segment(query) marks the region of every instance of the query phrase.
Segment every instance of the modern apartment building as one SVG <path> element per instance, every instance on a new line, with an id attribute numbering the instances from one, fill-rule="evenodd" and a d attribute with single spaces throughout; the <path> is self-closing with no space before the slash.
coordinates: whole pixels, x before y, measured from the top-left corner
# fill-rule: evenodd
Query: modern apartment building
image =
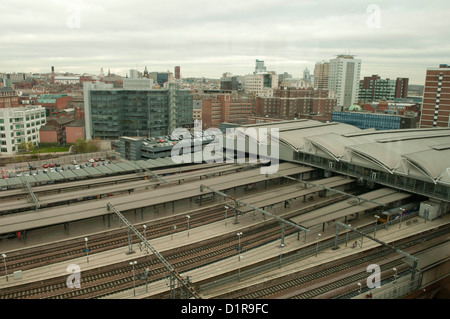
<path id="1" fill-rule="evenodd" d="M 386 79 L 382 79 L 377 75 L 373 75 L 370 77 L 364 77 L 364 79 L 360 81 L 359 86 L 359 101 L 367 102 L 383 100 L 390 100 L 402 98 L 407 98 L 409 78 Z"/>
<path id="2" fill-rule="evenodd" d="M 426 77 L 420 123 L 420 128 L 435 127 L 450 127 L 450 66 L 446 64 L 442 64 L 437 68 L 427 68 Z"/>
<path id="3" fill-rule="evenodd" d="M 170 135 L 173 130 L 180 127 L 189 128 L 193 126 L 193 97 L 189 90 L 179 89 L 177 84 L 171 83 L 168 89 L 132 89 L 114 88 L 110 85 L 97 83 L 85 83 L 84 88 L 86 139 L 99 138 L 109 140 L 117 140 L 121 136 L 151 136 Z"/>
<path id="4" fill-rule="evenodd" d="M 26 143 L 31 142 L 35 145 L 39 145 L 40 138 L 39 131 L 40 127 L 46 124 L 45 108 L 37 105 L 23 107 L 7 108 L 0 109 L 0 155 L 11 155 L 19 151 L 19 147 L 21 143 Z"/>
<path id="5" fill-rule="evenodd" d="M 358 96 L 361 67 L 361 59 L 356 59 L 351 55 L 338 55 L 335 59 L 331 59 L 329 63 L 328 89 L 335 91 L 337 96 L 337 107 L 345 109 L 358 102 Z"/>

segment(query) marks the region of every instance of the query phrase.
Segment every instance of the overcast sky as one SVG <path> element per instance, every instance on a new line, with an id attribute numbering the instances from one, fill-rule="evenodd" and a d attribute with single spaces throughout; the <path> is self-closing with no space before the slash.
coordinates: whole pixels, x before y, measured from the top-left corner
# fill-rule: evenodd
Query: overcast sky
<path id="1" fill-rule="evenodd" d="M 307 66 L 313 72 L 316 61 L 329 60 L 342 53 L 351 53 L 362 60 L 362 77 L 377 74 L 384 78 L 409 77 L 411 84 L 424 84 L 426 67 L 435 67 L 442 63 L 450 63 L 450 3 L 446 0 L 396 0 L 376 1 L 354 0 L 276 0 L 226 0 L 222 1 L 210 0 L 106 0 L 0 0 L 0 72 L 49 72 L 52 65 L 59 72 L 90 73 L 99 74 L 101 68 L 125 76 L 133 67 L 142 71 L 146 65 L 150 71 L 173 71 L 175 65 L 180 65 L 182 77 L 203 77 L 220 78 L 224 71 L 239 75 L 253 73 L 256 59 L 264 60 L 268 70 L 280 73 L 287 72 L 296 77 L 300 77 Z"/>

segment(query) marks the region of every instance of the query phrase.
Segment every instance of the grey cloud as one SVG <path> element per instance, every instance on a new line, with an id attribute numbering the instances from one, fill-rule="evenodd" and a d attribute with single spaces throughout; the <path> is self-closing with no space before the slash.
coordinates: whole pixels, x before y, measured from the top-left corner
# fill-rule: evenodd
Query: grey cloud
<path id="1" fill-rule="evenodd" d="M 156 70 L 172 69 L 176 65 L 181 65 L 183 76 L 220 77 L 223 72 L 229 71 L 238 74 L 252 73 L 255 58 L 265 59 L 268 68 L 280 72 L 290 72 L 298 77 L 306 66 L 312 70 L 316 61 L 327 60 L 344 51 L 349 51 L 362 59 L 362 75 L 369 75 L 376 71 L 382 76 L 411 76 L 411 82 L 421 84 L 427 66 L 434 66 L 440 63 L 448 63 L 448 48 L 441 40 L 449 38 L 448 5 L 446 1 L 376 1 L 356 0 L 334 1 L 262 0 L 218 2 L 202 0 L 170 1 L 125 1 L 49 0 L 43 1 L 5 0 L 0 3 L 1 16 L 0 23 L 0 72 L 37 70 L 46 71 L 55 64 L 60 71 L 89 72 L 98 73 L 101 67 L 119 70 L 124 74 L 132 67 L 148 65 Z M 380 10 L 381 28 L 370 28 L 367 24 L 368 15 L 367 8 L 374 3 Z M 76 14 L 79 9 L 80 28 L 70 28 L 67 23 Z"/>

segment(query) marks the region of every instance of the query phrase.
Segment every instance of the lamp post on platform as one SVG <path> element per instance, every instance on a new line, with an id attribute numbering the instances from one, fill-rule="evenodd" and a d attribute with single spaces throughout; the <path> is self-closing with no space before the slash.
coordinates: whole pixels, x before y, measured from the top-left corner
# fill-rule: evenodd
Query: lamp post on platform
<path id="1" fill-rule="evenodd" d="M 7 271 L 6 258 L 7 257 L 6 254 L 3 253 L 2 255 L 4 262 L 5 269 L 6 281 L 8 281 L 8 275 Z"/>
<path id="2" fill-rule="evenodd" d="M 237 233 L 238 239 L 238 249 L 239 253 L 238 260 L 239 265 L 238 276 L 238 281 L 240 281 L 240 268 L 241 252 L 241 246 L 240 239 L 243 234 L 244 233 L 241 232 Z"/>
<path id="3" fill-rule="evenodd" d="M 88 245 L 88 237 L 85 237 L 85 247 L 86 247 L 85 249 L 87 261 L 87 263 L 89 263 L 89 259 L 88 254 L 89 250 Z"/>
<path id="4" fill-rule="evenodd" d="M 131 260 L 130 265 L 132 265 L 133 281 L 133 292 L 134 296 L 136 295 L 135 292 L 135 266 L 137 263 L 137 261 L 132 261 Z"/>
<path id="5" fill-rule="evenodd" d="M 187 229 L 188 233 L 187 231 L 187 235 L 189 238 L 189 221 L 191 217 L 190 215 L 186 215 L 187 219 Z"/>

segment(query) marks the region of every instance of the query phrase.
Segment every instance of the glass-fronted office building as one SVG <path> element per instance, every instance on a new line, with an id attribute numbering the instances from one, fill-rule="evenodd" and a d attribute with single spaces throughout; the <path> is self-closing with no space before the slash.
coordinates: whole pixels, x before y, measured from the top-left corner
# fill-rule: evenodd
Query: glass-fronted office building
<path id="1" fill-rule="evenodd" d="M 180 127 L 187 128 L 193 127 L 193 97 L 189 90 L 181 90 L 175 85 L 170 85 L 168 89 L 114 89 L 106 85 L 100 85 L 86 84 L 85 89 L 86 135 L 88 139 L 98 138 L 108 140 L 116 140 L 123 136 L 151 136 L 170 135 L 173 130 Z"/>

